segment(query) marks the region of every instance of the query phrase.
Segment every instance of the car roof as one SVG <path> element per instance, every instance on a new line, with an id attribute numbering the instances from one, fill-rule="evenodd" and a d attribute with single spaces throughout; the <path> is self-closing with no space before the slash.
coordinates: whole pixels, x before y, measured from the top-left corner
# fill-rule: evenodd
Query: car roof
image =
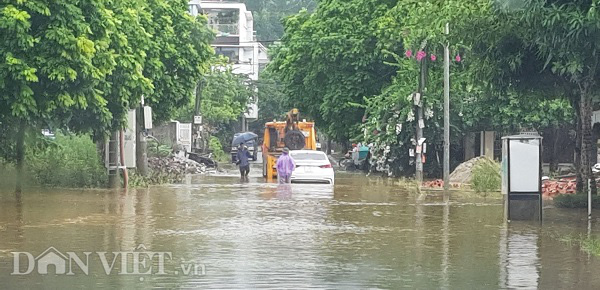
<path id="1" fill-rule="evenodd" d="M 316 150 L 291 150 L 290 152 L 291 154 L 296 153 L 315 153 L 319 154 L 326 155 L 324 152 Z"/>

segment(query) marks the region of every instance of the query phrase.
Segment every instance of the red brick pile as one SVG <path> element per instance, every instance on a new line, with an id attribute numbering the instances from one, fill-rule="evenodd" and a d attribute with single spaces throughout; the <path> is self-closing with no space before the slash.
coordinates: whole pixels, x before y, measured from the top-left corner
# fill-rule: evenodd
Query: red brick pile
<path id="1" fill-rule="evenodd" d="M 422 187 L 427 188 L 443 188 L 444 184 L 443 180 L 441 179 L 437 179 L 435 180 L 425 181 L 422 183 Z M 459 184 L 451 183 L 450 186 L 451 187 L 455 188 L 459 187 Z"/>
<path id="2" fill-rule="evenodd" d="M 573 177 L 568 177 L 555 180 L 544 180 L 542 183 L 542 194 L 544 199 L 552 199 L 556 196 L 562 194 L 576 194 L 576 179 Z M 428 188 L 443 188 L 444 182 L 440 179 L 435 179 L 437 180 L 424 181 L 421 187 Z M 451 184 L 451 187 L 459 187 L 458 184 Z M 597 180 L 597 184 L 600 184 L 600 180 Z"/>
<path id="3" fill-rule="evenodd" d="M 556 196 L 562 194 L 572 194 L 576 193 L 576 178 L 563 178 L 556 180 L 546 180 L 542 182 L 542 194 L 544 199 L 552 199 Z"/>
<path id="4" fill-rule="evenodd" d="M 431 188 L 443 188 L 444 183 L 443 180 L 439 179 L 435 179 L 437 180 L 424 181 L 422 185 L 422 187 Z"/>

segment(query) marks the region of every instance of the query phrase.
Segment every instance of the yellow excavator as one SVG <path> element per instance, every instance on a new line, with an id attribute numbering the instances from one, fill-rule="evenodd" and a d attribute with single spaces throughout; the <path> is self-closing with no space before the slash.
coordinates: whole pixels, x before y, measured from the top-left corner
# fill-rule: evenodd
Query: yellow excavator
<path id="1" fill-rule="evenodd" d="M 265 127 L 262 150 L 263 158 L 263 176 L 270 180 L 277 177 L 276 164 L 277 160 L 286 146 L 291 150 L 317 150 L 316 131 L 314 122 L 308 122 L 305 120 L 300 121 L 300 114 L 298 109 L 294 108 L 287 113 L 286 121 L 275 121 L 266 123 Z"/>

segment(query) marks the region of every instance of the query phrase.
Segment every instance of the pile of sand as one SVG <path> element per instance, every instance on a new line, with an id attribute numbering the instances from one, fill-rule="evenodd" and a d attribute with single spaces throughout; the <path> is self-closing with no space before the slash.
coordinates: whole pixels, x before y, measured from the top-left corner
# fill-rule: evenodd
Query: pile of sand
<path id="1" fill-rule="evenodd" d="M 470 184 L 472 176 L 472 171 L 475 165 L 482 159 L 489 160 L 487 157 L 481 156 L 469 160 L 462 163 L 450 174 L 450 183 L 455 184 L 455 183 L 466 184 Z"/>

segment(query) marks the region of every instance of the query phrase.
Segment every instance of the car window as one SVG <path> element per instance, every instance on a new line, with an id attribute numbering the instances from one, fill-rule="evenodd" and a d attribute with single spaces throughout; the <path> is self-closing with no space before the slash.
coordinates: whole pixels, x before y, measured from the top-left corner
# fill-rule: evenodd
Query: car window
<path id="1" fill-rule="evenodd" d="M 319 153 L 291 153 L 292 158 L 293 158 L 296 160 L 327 160 L 327 159 L 326 155 Z"/>

